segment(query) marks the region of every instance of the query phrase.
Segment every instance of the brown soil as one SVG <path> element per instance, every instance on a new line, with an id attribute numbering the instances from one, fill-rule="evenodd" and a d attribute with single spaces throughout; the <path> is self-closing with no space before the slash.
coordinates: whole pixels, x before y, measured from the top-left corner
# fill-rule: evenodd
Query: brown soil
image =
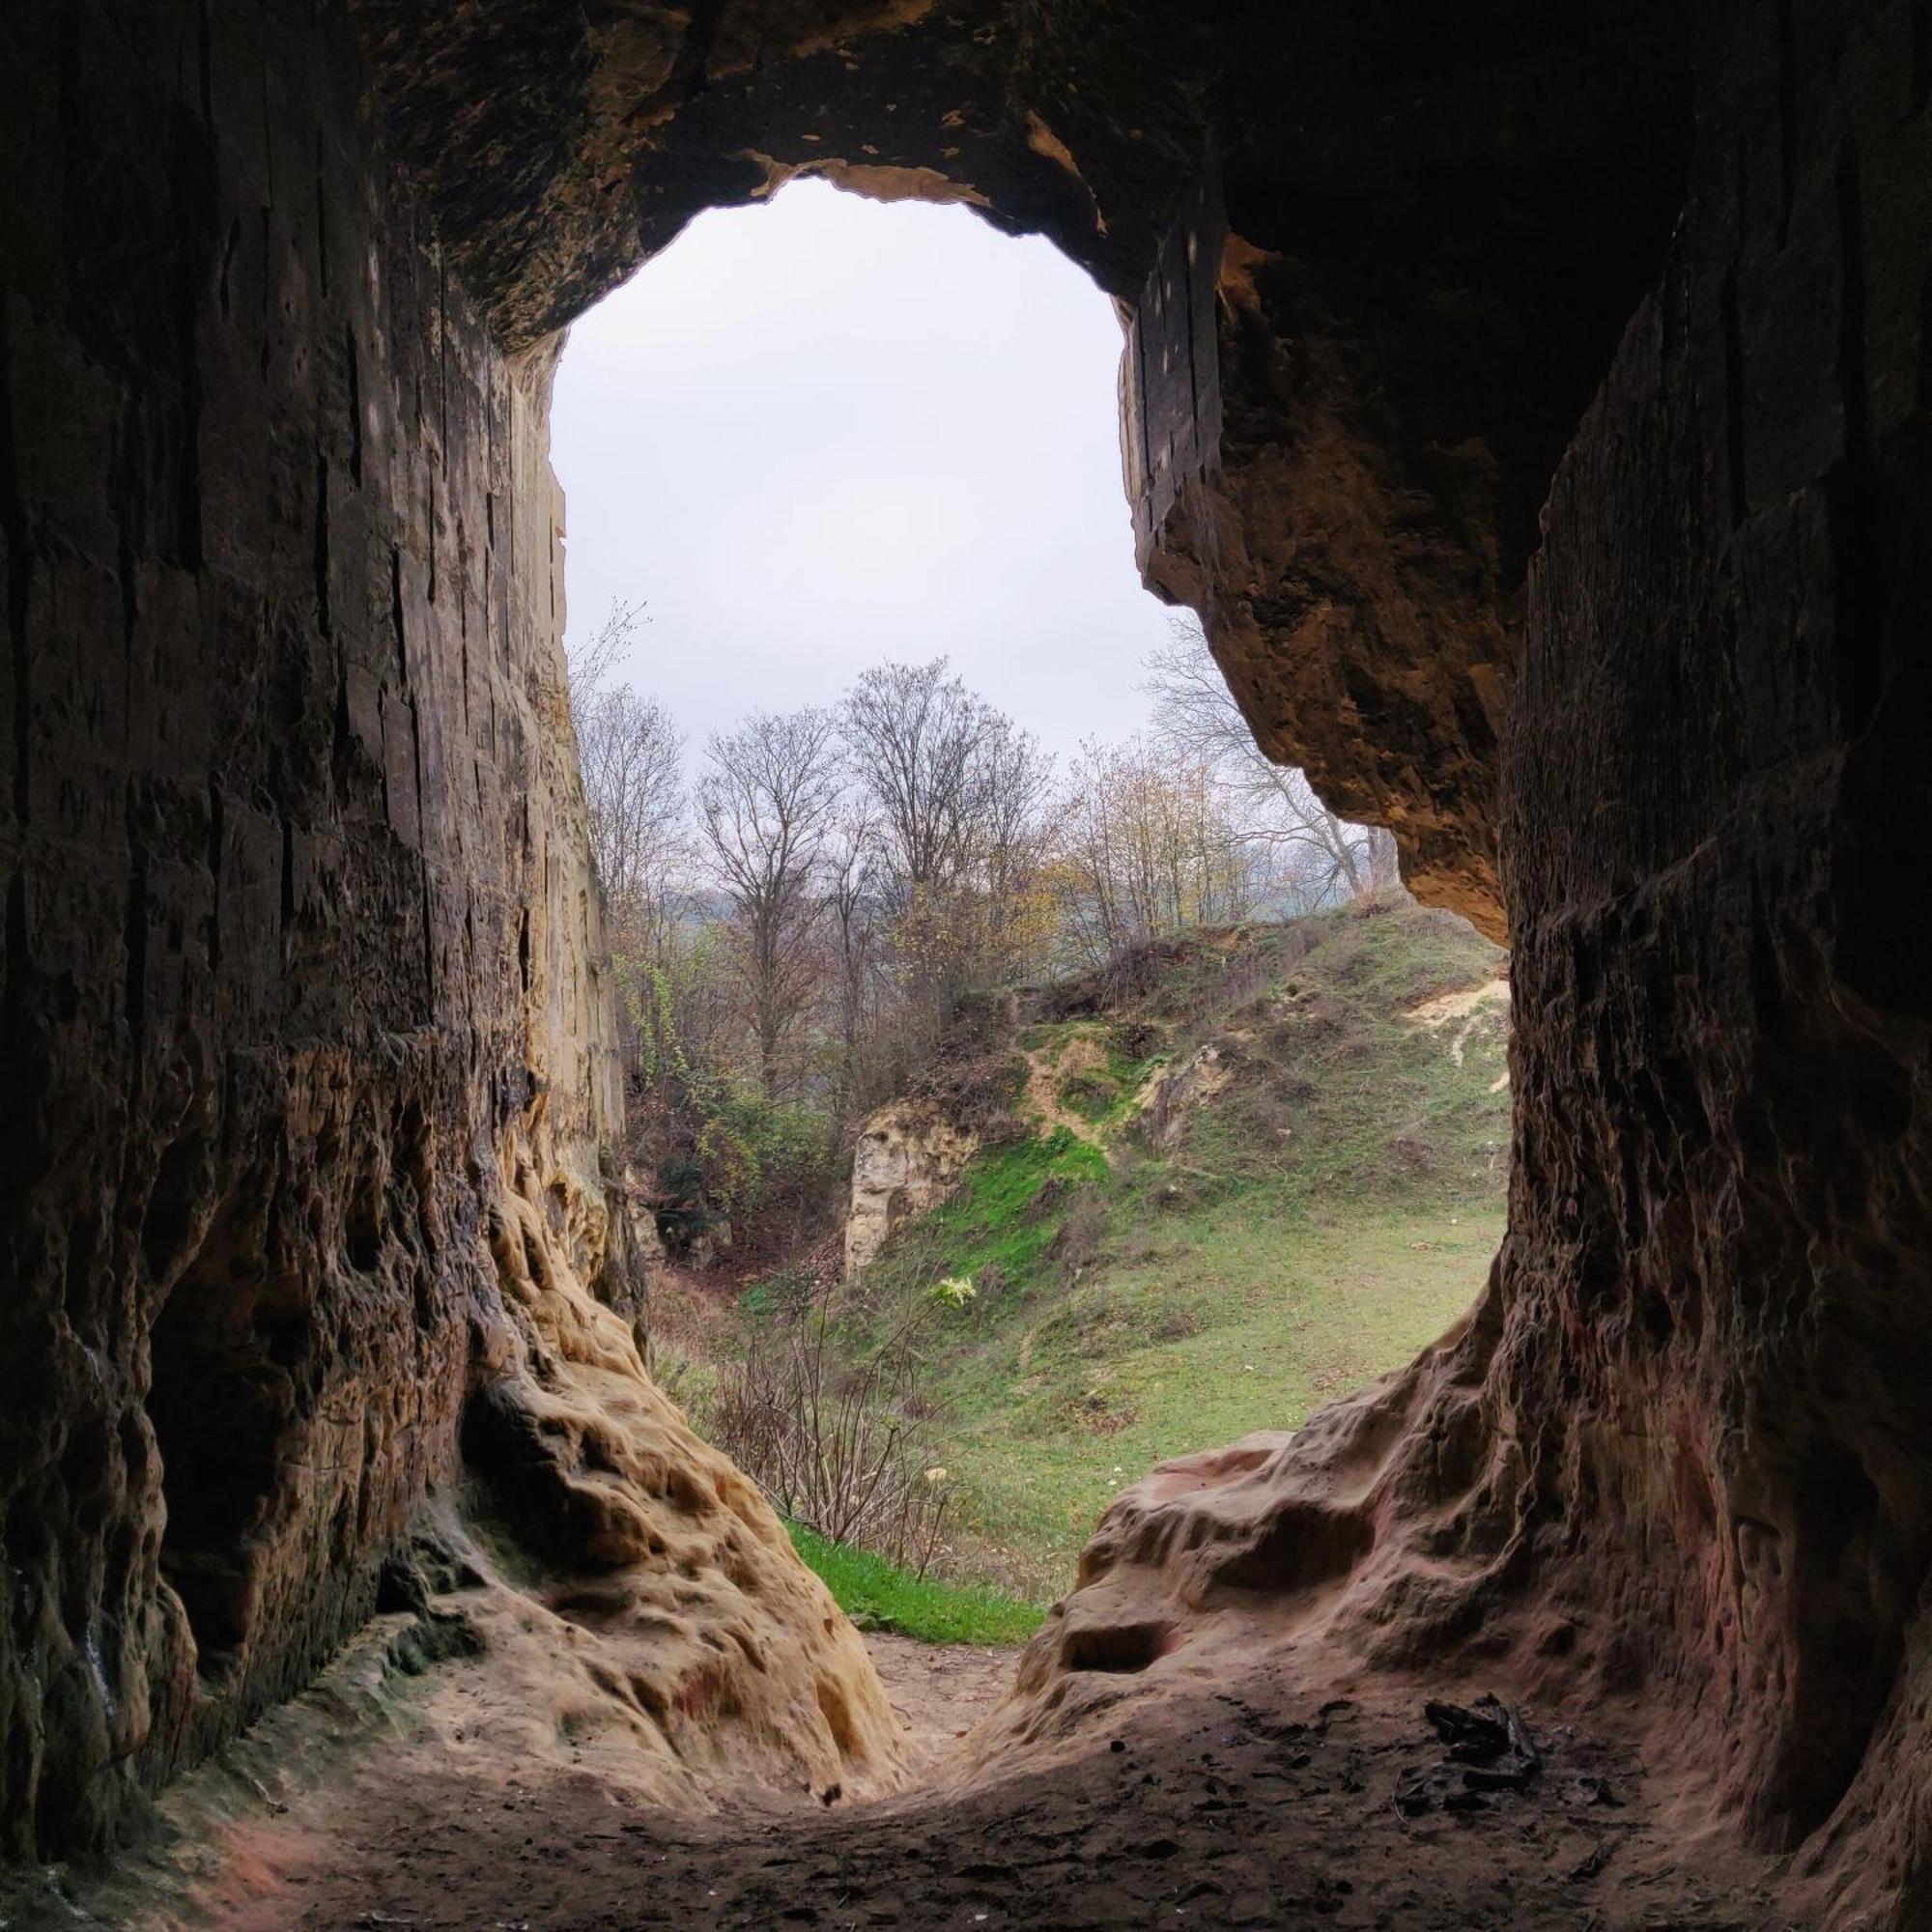
<path id="1" fill-rule="evenodd" d="M 488 1666 L 446 1663 L 385 1732 L 346 1728 L 340 1684 L 276 1716 L 259 1748 L 282 1769 L 306 1748 L 312 1786 L 276 1798 L 249 1773 L 248 1744 L 169 1800 L 182 1837 L 69 1904 L 0 1912 L 11 1928 L 83 1923 L 203 1932 L 614 1932 L 614 1928 L 926 1927 L 1332 1927 L 1772 1928 L 1795 1926 L 1773 1907 L 1774 1867 L 1696 1844 L 1685 1795 L 1660 1788 L 1620 1746 L 1530 1721 L 1546 1764 L 1527 1791 L 1490 1795 L 1476 1810 L 1444 1811 L 1439 1799 L 1461 1783 L 1422 1713 L 1423 1690 L 1297 1685 L 1278 1661 L 1225 1686 L 1124 1705 L 1067 1754 L 987 1762 L 956 1747 L 956 1735 L 987 1711 L 1011 1674 L 1011 1653 L 942 1650 L 875 1635 L 868 1642 L 923 1768 L 917 1788 L 886 1803 L 825 1806 L 801 1794 L 751 1792 L 701 1817 L 649 1805 L 588 1763 L 566 1769 L 487 1749 L 453 1757 L 424 1711 L 461 1701 L 487 1734 Z M 1407 1816 L 1395 1804 L 1399 1783 L 1419 1772 L 1435 1773 L 1429 1809 Z"/>
<path id="2" fill-rule="evenodd" d="M 906 1729 L 910 1761 L 917 1770 L 935 1764 L 990 1711 L 1012 1683 L 1016 1655 L 1013 1651 L 959 1645 L 931 1645 L 894 1634 L 868 1633 L 865 1640 L 894 1711 Z"/>

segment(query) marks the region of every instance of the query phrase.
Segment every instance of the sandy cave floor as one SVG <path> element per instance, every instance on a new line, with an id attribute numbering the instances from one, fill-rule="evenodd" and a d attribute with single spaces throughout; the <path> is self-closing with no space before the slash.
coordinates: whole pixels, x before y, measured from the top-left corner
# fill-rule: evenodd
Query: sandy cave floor
<path id="1" fill-rule="evenodd" d="M 261 1932 L 607 1932 L 615 1928 L 925 1927 L 1333 1927 L 1796 1928 L 1775 1906 L 1776 1866 L 1687 1838 L 1685 1798 L 1657 1789 L 1626 1750 L 1555 1728 L 1537 1731 L 1547 1764 L 1527 1793 L 1498 1793 L 1478 1810 L 1403 1814 L 1397 1785 L 1442 1764 L 1442 1747 L 1421 1714 L 1423 1692 L 1340 1686 L 1319 1699 L 1294 1687 L 1277 1662 L 1228 1687 L 1122 1709 L 1069 1757 L 1033 1769 L 962 1773 L 958 1738 L 995 1706 L 1012 1670 L 1012 1653 L 932 1649 L 896 1637 L 867 1641 L 923 1769 L 912 1791 L 879 1804 L 833 1807 L 755 1794 L 708 1817 L 670 1813 L 616 1790 L 590 1768 L 545 1768 L 512 1756 L 442 1770 L 406 1729 L 376 1747 L 355 1744 L 298 1803 L 277 1802 L 243 1769 L 244 1803 L 206 1811 L 170 1848 L 123 1862 L 112 1887 L 73 1889 L 58 1917 L 0 1907 L 8 1932 L 59 1923 Z"/>

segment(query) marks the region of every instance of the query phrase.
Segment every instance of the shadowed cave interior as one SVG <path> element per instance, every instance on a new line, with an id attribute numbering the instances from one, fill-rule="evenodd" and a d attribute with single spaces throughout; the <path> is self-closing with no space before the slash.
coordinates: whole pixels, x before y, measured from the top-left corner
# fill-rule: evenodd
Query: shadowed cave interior
<path id="1" fill-rule="evenodd" d="M 741 0 L 110 6 L 26 0 L 0 26 L 0 539 L 5 1112 L 0 1121 L 0 1839 L 12 1922 L 305 1924 L 919 1922 L 1917 1926 L 1932 1914 L 1928 1190 L 1927 622 L 1932 613 L 1932 17 L 1918 0 L 1726 0 L 1546 8 L 1156 0 Z M 1509 1232 L 1469 1320 L 1406 1369 L 1282 1434 L 1166 1465 L 1121 1492 L 1009 1690 L 942 1770 L 918 1778 L 870 1660 L 754 1490 L 652 1386 L 634 1341 L 640 1266 L 622 1205 L 613 1008 L 562 685 L 560 514 L 545 423 L 561 329 L 704 209 L 755 199 L 803 173 L 880 196 L 952 199 L 1055 243 L 1121 306 L 1125 477 L 1146 581 L 1195 610 L 1258 737 L 1350 815 L 1393 829 L 1409 887 L 1511 947 L 1514 1117 Z M 1425 1701 L 1493 1690 L 1531 1709 L 1549 1766 L 1534 1802 L 1419 1826 L 1396 1788 Z"/>

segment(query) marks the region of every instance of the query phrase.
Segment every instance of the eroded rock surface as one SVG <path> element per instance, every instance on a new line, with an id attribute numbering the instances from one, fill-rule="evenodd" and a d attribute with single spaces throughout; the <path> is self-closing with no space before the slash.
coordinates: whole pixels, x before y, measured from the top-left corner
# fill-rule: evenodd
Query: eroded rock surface
<path id="1" fill-rule="evenodd" d="M 880 1698 L 861 1651 L 744 1481 L 697 1443 L 648 1383 L 618 1318 L 636 1274 L 613 1158 L 619 1117 L 610 992 L 562 688 L 560 503 L 546 457 L 548 357 L 508 360 L 492 342 L 361 114 L 364 70 L 332 10 L 14 9 L 1 31 L 4 292 L 0 338 L 1 869 L 6 903 L 0 1158 L 0 1851 L 11 1857 L 101 1840 L 133 1797 L 300 1686 L 377 1603 L 384 1567 L 437 1487 L 484 1479 L 544 1593 L 590 1574 L 599 1618 L 650 1654 L 625 1666 L 640 1727 L 699 1713 L 720 1755 L 772 1753 L 829 1784 L 848 1756 L 890 1777 Z"/>
<path id="2" fill-rule="evenodd" d="M 1214 1932 L 1334 1925 L 1349 1932 L 1811 1932 L 1780 1905 L 1777 1861 L 1689 1835 L 1695 1787 L 1656 1776 L 1625 1737 L 1567 1724 L 1533 1706 L 1517 1714 L 1540 1759 L 1539 1775 L 1513 1787 L 1507 1767 L 1447 1763 L 1429 1713 L 1431 1693 L 1390 1679 L 1300 1676 L 1279 1653 L 1203 1672 L 1160 1707 L 1135 1706 L 1120 1693 L 1140 1679 L 1102 1673 L 1093 1680 L 1118 1699 L 1078 1750 L 1011 1752 L 987 1776 L 963 1769 L 954 1730 L 978 1714 L 978 1658 L 963 1667 L 956 1650 L 935 1683 L 912 1690 L 925 1659 L 881 1659 L 881 1675 L 941 1735 L 934 1783 L 894 1801 L 828 1809 L 800 1791 L 717 1808 L 652 1803 L 594 1743 L 523 1756 L 505 1751 L 494 1710 L 449 1697 L 477 1673 L 462 1662 L 389 1699 L 390 1725 L 382 1750 L 308 1754 L 326 1698 L 356 1694 L 345 1668 L 167 1797 L 188 1842 L 145 1862 L 144 1885 L 83 1886 L 79 1903 L 127 1932 L 336 1932 L 360 1922 L 466 1932 L 501 1921 L 584 1929 L 639 1921 L 756 1931 L 795 1922 L 1116 1932 L 1173 1921 Z M 1472 1790 L 1464 1770 L 1500 1770 L 1505 1782 Z"/>

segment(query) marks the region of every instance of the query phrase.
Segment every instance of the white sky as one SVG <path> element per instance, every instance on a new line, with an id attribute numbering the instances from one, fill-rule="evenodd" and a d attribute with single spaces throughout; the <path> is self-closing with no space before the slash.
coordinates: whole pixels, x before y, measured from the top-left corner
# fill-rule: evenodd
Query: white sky
<path id="1" fill-rule="evenodd" d="M 795 183 L 762 207 L 710 213 L 573 328 L 555 384 L 552 458 L 566 493 L 568 637 L 577 642 L 598 627 L 615 597 L 645 605 L 649 620 L 621 677 L 663 699 L 696 747 L 748 710 L 832 701 L 867 664 L 947 654 L 970 685 L 1011 714 L 1064 758 L 1084 735 L 1122 736 L 1146 721 L 1140 658 L 1167 637 L 1167 611 L 1138 584 L 1120 467 L 1115 385 L 1122 335 L 1110 301 L 1044 241 L 1005 239 L 963 208 L 868 203 L 815 182 Z"/>

